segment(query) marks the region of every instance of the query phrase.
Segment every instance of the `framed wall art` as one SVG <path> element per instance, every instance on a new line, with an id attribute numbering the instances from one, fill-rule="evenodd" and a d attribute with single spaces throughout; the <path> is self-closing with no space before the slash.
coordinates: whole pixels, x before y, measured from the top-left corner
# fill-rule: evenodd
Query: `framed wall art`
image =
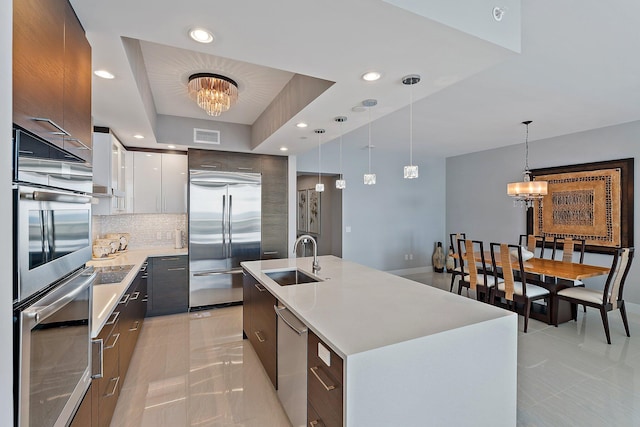
<path id="1" fill-rule="evenodd" d="M 633 246 L 633 189 L 634 158 L 531 170 L 534 180 L 548 181 L 548 194 L 542 199 L 536 201 L 532 209 L 527 210 L 527 234 L 544 235 L 549 241 L 556 237 L 567 237 L 586 240 L 586 250 L 591 252 L 610 253 L 616 248 Z"/>

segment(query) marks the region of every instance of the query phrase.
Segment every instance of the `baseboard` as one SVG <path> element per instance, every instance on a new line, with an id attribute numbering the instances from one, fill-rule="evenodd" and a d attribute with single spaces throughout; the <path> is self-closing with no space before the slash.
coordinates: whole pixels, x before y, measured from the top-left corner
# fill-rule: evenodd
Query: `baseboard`
<path id="1" fill-rule="evenodd" d="M 427 266 L 411 268 L 395 270 L 390 270 L 385 272 L 395 275 L 402 276 L 432 272 L 434 268 L 430 265 L 428 266 Z"/>

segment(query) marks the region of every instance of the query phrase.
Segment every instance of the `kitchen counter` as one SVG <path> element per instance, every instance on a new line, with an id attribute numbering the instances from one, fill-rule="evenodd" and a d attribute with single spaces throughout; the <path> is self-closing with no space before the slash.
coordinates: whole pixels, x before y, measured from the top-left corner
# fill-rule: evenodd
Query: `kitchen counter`
<path id="1" fill-rule="evenodd" d="M 142 264 L 148 257 L 161 256 L 165 256 L 186 255 L 189 251 L 185 248 L 181 249 L 167 248 L 142 248 L 129 250 L 116 256 L 115 258 L 103 260 L 87 262 L 87 265 L 97 267 L 106 267 L 126 265 L 133 265 L 133 267 L 122 281 L 116 284 L 101 284 L 93 286 L 92 338 L 98 337 L 97 336 L 118 303 L 131 283 L 135 278 Z"/>
<path id="2" fill-rule="evenodd" d="M 297 268 L 311 275 L 312 258 L 285 259 L 245 262 L 241 265 L 340 356 L 345 361 L 344 382 L 345 425 L 476 425 L 483 420 L 491 420 L 493 426 L 516 424 L 517 330 L 517 315 L 503 309 L 331 256 L 321 256 L 319 260 L 321 269 L 317 275 L 323 282 L 281 286 L 264 273 Z M 459 402 L 465 402 L 463 411 Z"/>

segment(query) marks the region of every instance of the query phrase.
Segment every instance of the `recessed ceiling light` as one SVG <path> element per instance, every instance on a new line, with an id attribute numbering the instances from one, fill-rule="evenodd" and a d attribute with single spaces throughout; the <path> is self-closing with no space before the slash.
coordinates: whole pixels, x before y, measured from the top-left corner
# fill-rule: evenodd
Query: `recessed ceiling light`
<path id="1" fill-rule="evenodd" d="M 189 36 L 195 41 L 201 43 L 211 43 L 214 39 L 214 38 L 211 32 L 203 28 L 196 27 L 189 30 Z"/>
<path id="2" fill-rule="evenodd" d="M 380 73 L 376 71 L 371 71 L 362 75 L 362 79 L 369 82 L 375 81 L 381 78 L 381 73 Z"/>
<path id="3" fill-rule="evenodd" d="M 104 79 L 114 79 L 115 77 L 113 74 L 105 70 L 96 70 L 94 73 L 95 75 Z"/>
<path id="4" fill-rule="evenodd" d="M 168 148 L 173 149 L 177 148 L 176 147 L 175 145 L 168 145 Z"/>
<path id="5" fill-rule="evenodd" d="M 288 148 L 283 146 L 283 147 L 280 148 L 280 151 L 284 151 L 282 152 L 288 151 Z"/>
<path id="6" fill-rule="evenodd" d="M 296 127 L 301 128 L 305 128 L 309 125 L 308 124 L 304 122 L 300 122 L 296 124 Z"/>
<path id="7" fill-rule="evenodd" d="M 138 139 L 144 139 L 144 136 L 140 134 L 136 134 L 132 136 L 135 138 Z"/>

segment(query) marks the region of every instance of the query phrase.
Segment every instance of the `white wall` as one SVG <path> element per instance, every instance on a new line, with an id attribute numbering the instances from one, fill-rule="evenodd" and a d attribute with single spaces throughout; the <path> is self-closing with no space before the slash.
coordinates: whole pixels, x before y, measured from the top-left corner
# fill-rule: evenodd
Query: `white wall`
<path id="1" fill-rule="evenodd" d="M 369 186 L 363 185 L 363 175 L 368 169 L 367 149 L 363 149 L 367 144 L 368 129 L 364 126 L 343 136 L 343 150 L 344 178 L 348 182 L 343 194 L 343 258 L 386 271 L 430 266 L 435 243 L 445 238 L 445 159 L 431 157 L 414 152 L 414 162 L 420 166 L 420 178 L 413 180 L 404 180 L 403 168 L 408 162 L 408 152 L 372 150 L 372 173 L 377 174 L 377 185 Z M 322 145 L 322 171 L 328 173 L 339 173 L 338 143 L 334 141 Z M 318 150 L 311 150 L 297 157 L 297 171 L 302 172 L 318 172 Z M 372 142 L 375 146 L 376 128 L 385 124 L 383 120 L 372 124 Z M 404 261 L 404 254 L 413 254 L 413 260 Z M 409 147 L 400 140 L 398 146 Z M 351 232 L 346 232 L 346 227 L 351 227 Z"/>
<path id="2" fill-rule="evenodd" d="M 1 1 L 0 6 L 0 94 L 0 142 L 0 198 L 3 202 L 0 208 L 0 234 L 6 236 L 12 236 L 12 204 L 8 201 L 12 200 L 11 180 L 12 158 L 11 130 L 12 122 L 12 1 Z M 12 425 L 13 421 L 12 368 L 12 285 L 12 249 L 8 239 L 0 247 L 0 312 L 0 340 L 3 344 L 0 348 L 0 410 L 0 425 L 7 426 Z"/>
<path id="3" fill-rule="evenodd" d="M 519 235 L 526 232 L 526 215 L 524 209 L 513 206 L 513 202 L 506 194 L 506 183 L 521 180 L 524 166 L 524 144 L 511 146 L 448 158 L 446 162 L 447 216 L 446 225 L 447 233 L 465 231 L 468 237 L 485 241 L 516 243 Z M 529 143 L 529 164 L 532 169 L 626 158 L 636 158 L 640 153 L 640 120 L 629 123 Z M 640 304 L 640 288 L 637 284 L 640 278 L 639 259 L 632 266 L 625 290 L 625 300 Z M 634 245 L 640 245 L 640 213 L 637 197 L 634 201 Z M 586 254 L 585 263 L 610 266 L 611 256 Z M 600 286 L 603 278 L 586 280 L 588 288 Z M 639 188 L 640 178 L 636 165 L 634 188 Z M 531 135 L 536 129 L 531 128 Z"/>

